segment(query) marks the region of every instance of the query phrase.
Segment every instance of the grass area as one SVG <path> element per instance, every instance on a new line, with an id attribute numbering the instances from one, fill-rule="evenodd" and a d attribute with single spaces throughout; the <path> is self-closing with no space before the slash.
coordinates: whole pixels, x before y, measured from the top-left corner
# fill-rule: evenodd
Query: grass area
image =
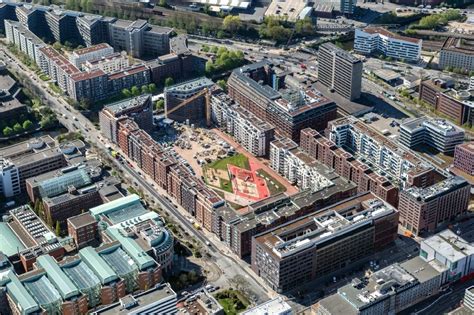
<path id="1" fill-rule="evenodd" d="M 226 315 L 234 315 L 239 313 L 243 311 L 248 307 L 250 303 L 247 298 L 238 291 L 229 289 L 229 290 L 222 291 L 216 294 L 215 293 L 215 297 L 220 304 L 223 308 Z"/>
<path id="2" fill-rule="evenodd" d="M 227 171 L 227 165 L 229 164 L 245 169 L 250 170 L 250 166 L 248 160 L 248 159 L 245 155 L 241 154 L 239 154 L 219 160 L 218 160 L 210 164 L 209 163 L 209 167 L 222 170 Z"/>
<path id="3" fill-rule="evenodd" d="M 259 169 L 258 171 L 257 169 L 257 175 L 264 178 L 265 179 L 270 192 L 270 195 L 275 195 L 286 191 L 286 187 L 283 185 L 273 177 L 264 170 L 263 169 Z"/>
<path id="4" fill-rule="evenodd" d="M 45 74 L 41 74 L 40 76 L 39 74 L 39 78 L 43 81 L 49 81 L 50 79 L 50 77 L 49 76 Z"/>
<path id="5" fill-rule="evenodd" d="M 50 84 L 49 82 L 49 87 L 55 92 L 59 94 L 63 94 L 63 92 L 60 87 L 56 84 L 51 82 Z"/>

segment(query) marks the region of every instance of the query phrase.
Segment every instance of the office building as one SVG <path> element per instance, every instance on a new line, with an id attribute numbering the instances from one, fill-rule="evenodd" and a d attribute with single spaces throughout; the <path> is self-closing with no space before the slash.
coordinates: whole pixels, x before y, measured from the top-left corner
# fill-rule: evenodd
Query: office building
<path id="1" fill-rule="evenodd" d="M 311 214 L 301 217 L 254 237 L 252 247 L 252 269 L 274 290 L 281 293 L 309 281 L 320 278 L 328 278 L 331 274 L 349 266 L 354 266 L 368 256 L 392 243 L 397 238 L 398 218 L 397 210 L 368 192 L 345 200 Z"/>
<path id="2" fill-rule="evenodd" d="M 442 224 L 446 225 L 457 217 L 467 212 L 470 196 L 470 184 L 461 177 L 455 176 L 449 177 L 431 186 L 425 188 L 413 187 L 403 190 L 400 194 L 399 204 L 400 220 L 401 225 L 407 230 L 416 235 L 421 235 L 428 232 L 435 232 Z"/>
<path id="3" fill-rule="evenodd" d="M 74 50 L 69 57 L 70 62 L 74 64 L 79 70 L 85 62 L 89 61 L 99 59 L 115 52 L 109 44 L 105 43 L 101 43 L 96 45 Z"/>
<path id="4" fill-rule="evenodd" d="M 464 139 L 464 130 L 443 119 L 429 119 L 425 117 L 414 118 L 404 122 L 400 126 L 400 132 L 399 143 L 411 149 L 423 146 L 428 146 L 442 153 L 453 153 L 456 145 L 463 143 Z"/>
<path id="5" fill-rule="evenodd" d="M 468 143 L 457 145 L 455 149 L 454 156 L 454 167 L 460 170 L 470 176 L 474 176 L 474 145 L 472 142 L 468 142 Z"/>
<path id="6" fill-rule="evenodd" d="M 429 105 L 437 111 L 453 120 L 456 124 L 461 125 L 465 124 L 474 125 L 474 113 L 472 109 L 474 108 L 474 90 L 454 90 L 454 82 L 440 79 L 429 79 L 421 82 L 420 87 L 419 99 Z"/>
<path id="7" fill-rule="evenodd" d="M 0 96 L 0 121 L 8 122 L 19 119 L 17 117 L 26 117 L 28 114 L 28 107 L 24 104 L 22 104 L 18 98 L 21 94 L 21 89 L 20 85 L 16 82 L 14 78 L 7 73 L 0 73 L 0 89 L 2 92 Z"/>
<path id="8" fill-rule="evenodd" d="M 168 283 L 165 283 L 142 293 L 135 295 L 129 295 L 121 298 L 119 302 L 91 313 L 96 315 L 118 315 L 157 314 L 177 314 L 177 296 Z"/>
<path id="9" fill-rule="evenodd" d="M 139 19 L 135 21 L 121 20 L 116 20 L 109 24 L 109 32 L 110 44 L 116 51 L 120 51 L 124 50 L 134 57 L 140 58 L 146 56 L 152 56 L 163 55 L 169 53 L 169 36 L 172 30 L 173 29 L 155 26 L 150 26 L 147 21 Z"/>
<path id="10" fill-rule="evenodd" d="M 66 145 L 58 146 L 50 136 L 43 136 L 37 138 L 22 142 L 0 149 L 0 192 L 3 196 L 8 197 L 20 194 L 26 187 L 25 183 L 26 179 L 32 177 L 66 166 L 68 159 L 82 156 L 82 151 L 85 145 L 80 141 L 75 141 Z"/>
<path id="11" fill-rule="evenodd" d="M 241 106 L 259 118 L 274 126 L 278 134 L 298 142 L 301 128 L 312 127 L 319 130 L 326 128 L 327 122 L 336 118 L 337 107 L 335 103 L 326 98 L 317 90 L 310 88 L 295 87 L 293 83 L 294 77 L 287 72 L 283 71 L 267 61 L 264 61 L 244 66 L 233 71 L 228 81 L 228 89 L 230 97 Z"/>
<path id="12" fill-rule="evenodd" d="M 150 94 L 146 94 L 110 104 L 104 107 L 99 114 L 99 121 L 101 132 L 106 138 L 111 140 L 115 143 L 118 143 L 117 134 L 118 136 L 118 122 L 126 117 L 129 117 L 137 123 L 138 127 L 147 130 L 151 130 L 153 126 L 153 105 Z"/>
<path id="13" fill-rule="evenodd" d="M 31 270 L 38 257 L 44 254 L 47 254 L 59 260 L 64 256 L 65 250 L 55 235 L 51 230 L 32 210 L 29 206 L 25 205 L 14 209 L 8 212 L 0 223 L 2 242 L 0 242 L 0 251 L 7 255 L 14 264 L 17 269 L 27 271 Z"/>
<path id="14" fill-rule="evenodd" d="M 211 101 L 212 119 L 215 124 L 226 131 L 230 135 L 249 152 L 255 156 L 264 156 L 268 155 L 270 147 L 270 142 L 274 137 L 274 127 L 266 122 L 260 119 L 247 110 L 237 104 L 226 94 L 222 90 L 211 94 Z"/>
<path id="15" fill-rule="evenodd" d="M 281 296 L 263 303 L 256 306 L 243 312 L 242 315 L 257 315 L 262 314 L 283 315 L 292 315 L 293 313 L 292 309 L 288 303 L 284 301 L 284 300 Z"/>
<path id="16" fill-rule="evenodd" d="M 339 94 L 345 98 L 350 100 L 354 100 L 360 98 L 361 91 L 362 71 L 363 66 L 362 61 L 351 54 L 331 43 L 324 43 L 319 48 L 319 60 L 318 77 L 320 82 L 329 89 Z M 315 127 L 311 126 L 306 126 L 309 127 Z"/>
<path id="17" fill-rule="evenodd" d="M 387 57 L 410 62 L 418 62 L 421 56 L 422 40 L 399 35 L 391 32 L 381 27 L 367 27 L 363 29 L 356 29 L 355 33 L 354 46 L 355 52 L 362 54 L 370 55 L 374 54 L 377 55 L 381 54 Z"/>
<path id="18" fill-rule="evenodd" d="M 398 186 L 391 182 L 393 178 L 378 169 L 368 165 L 365 161 L 350 153 L 330 140 L 324 137 L 314 129 L 306 128 L 301 131 L 301 135 L 300 148 L 311 157 L 316 159 L 328 167 L 334 169 L 335 173 L 353 182 L 357 185 L 358 193 L 369 191 L 373 193 L 378 197 L 394 206 L 398 206 Z"/>
<path id="19" fill-rule="evenodd" d="M 309 156 L 301 150 L 299 148 L 296 143 L 289 139 L 284 138 L 282 139 L 272 141 L 270 145 L 270 167 L 286 178 L 289 182 L 296 185 L 302 190 L 308 189 L 314 191 L 318 191 L 330 186 L 333 184 L 330 178 L 333 174 L 332 170 L 323 165 L 315 159 Z"/>
<path id="20" fill-rule="evenodd" d="M 469 72 L 470 71 L 474 70 L 474 46 L 471 41 L 461 39 L 461 38 L 448 37 L 445 41 L 440 51 L 439 62 L 439 67 L 442 69 L 450 68 L 454 68 Z"/>
<path id="21" fill-rule="evenodd" d="M 314 308 L 317 315 L 334 315 L 343 314 L 347 315 L 368 314 L 396 314 L 436 294 L 440 291 L 442 274 L 437 266 L 433 266 L 418 257 L 416 257 L 401 264 L 397 263 L 384 268 L 362 278 L 354 278 L 350 283 L 338 289 L 337 292 L 321 300 Z"/>
<path id="22" fill-rule="evenodd" d="M 336 120 L 329 123 L 328 130 L 329 139 L 338 147 L 350 151 L 359 160 L 366 164 L 370 164 L 370 168 L 377 173 L 384 173 L 387 178 L 397 186 L 406 187 L 414 186 L 419 187 L 426 187 L 434 184 L 438 176 L 433 167 L 429 164 L 407 149 L 403 148 L 354 117 L 345 117 Z"/>
<path id="23" fill-rule="evenodd" d="M 468 315 L 474 312 L 474 286 L 472 286 L 465 289 L 465 292 L 464 297 L 462 301 L 462 305 L 448 313 L 450 315 Z"/>
<path id="24" fill-rule="evenodd" d="M 68 235 L 72 237 L 76 245 L 77 249 L 81 249 L 94 243 L 98 240 L 98 222 L 88 213 L 84 213 L 76 216 L 73 216 L 67 219 L 67 225 Z"/>
<path id="25" fill-rule="evenodd" d="M 205 77 L 200 78 L 177 84 L 169 87 L 165 87 L 164 91 L 165 109 L 165 114 L 167 118 L 179 121 L 184 121 L 188 120 L 194 122 L 198 122 L 206 119 L 206 102 L 208 102 L 207 96 L 205 95 L 200 96 L 190 101 L 187 105 L 175 110 L 180 104 L 206 89 L 210 89 L 214 85 L 213 81 Z"/>

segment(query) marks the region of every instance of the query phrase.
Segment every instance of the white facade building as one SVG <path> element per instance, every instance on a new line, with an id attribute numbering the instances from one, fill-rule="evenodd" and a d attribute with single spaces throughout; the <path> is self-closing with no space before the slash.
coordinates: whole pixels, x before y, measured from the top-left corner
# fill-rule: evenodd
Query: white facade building
<path id="1" fill-rule="evenodd" d="M 97 59 L 91 60 L 87 60 L 82 66 L 82 70 L 89 72 L 100 69 L 106 73 L 112 73 L 120 71 L 130 66 L 129 59 L 125 52 L 120 53 L 114 53 Z"/>
<path id="2" fill-rule="evenodd" d="M 289 304 L 280 296 L 278 297 L 258 305 L 242 313 L 241 315 L 259 315 L 263 314 L 282 315 L 292 315 L 293 312 Z"/>
<path id="3" fill-rule="evenodd" d="M 5 20 L 5 33 L 8 43 L 14 44 L 18 47 L 20 51 L 27 55 L 34 61 L 39 65 L 40 55 L 41 55 L 39 49 L 46 46 L 46 44 L 34 34 L 25 27 L 19 22 L 9 20 Z"/>
<path id="4" fill-rule="evenodd" d="M 18 168 L 7 159 L 0 159 L 0 195 L 7 197 L 11 197 L 20 193 L 20 177 L 19 173 Z"/>
<path id="5" fill-rule="evenodd" d="M 114 50 L 109 44 L 105 43 L 95 45 L 88 47 L 74 50 L 70 55 L 69 59 L 75 66 L 79 68 L 87 61 L 99 59 L 108 55 L 113 54 Z"/>
<path id="6" fill-rule="evenodd" d="M 363 29 L 356 29 L 355 33 L 354 48 L 355 51 L 362 54 L 380 54 L 397 59 L 402 59 L 407 61 L 416 62 L 420 59 L 422 44 L 422 40 L 408 37 L 404 37 L 388 31 L 386 29 L 379 27 L 370 27 Z"/>
<path id="7" fill-rule="evenodd" d="M 274 127 L 266 122 L 258 118 L 250 112 L 234 103 L 232 99 L 226 94 L 222 92 L 212 96 L 211 102 L 212 118 L 217 125 L 225 129 L 226 132 L 233 136 L 235 140 L 245 148 L 249 152 L 255 156 L 264 156 L 268 154 L 271 140 L 273 140 L 274 134 Z"/>

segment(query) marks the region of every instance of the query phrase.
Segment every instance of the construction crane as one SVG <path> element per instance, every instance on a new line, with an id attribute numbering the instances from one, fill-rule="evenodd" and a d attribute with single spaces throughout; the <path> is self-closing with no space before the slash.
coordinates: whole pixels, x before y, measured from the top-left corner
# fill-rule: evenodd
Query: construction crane
<path id="1" fill-rule="evenodd" d="M 208 89 L 204 87 L 204 89 L 191 97 L 185 100 L 172 109 L 168 110 L 168 109 L 165 105 L 165 116 L 169 119 L 169 115 L 178 110 L 188 105 L 195 100 L 200 97 L 204 96 L 205 98 L 206 123 L 207 127 L 211 127 L 211 112 L 210 97 L 210 93 Z"/>

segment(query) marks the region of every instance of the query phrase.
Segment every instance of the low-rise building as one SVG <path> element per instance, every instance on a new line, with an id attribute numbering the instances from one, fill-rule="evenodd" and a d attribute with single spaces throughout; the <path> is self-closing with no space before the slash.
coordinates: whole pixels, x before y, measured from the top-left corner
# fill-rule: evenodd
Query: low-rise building
<path id="1" fill-rule="evenodd" d="M 454 152 L 456 145 L 463 143 L 464 139 L 464 130 L 443 119 L 429 119 L 424 117 L 409 120 L 400 125 L 400 132 L 399 143 L 411 149 L 418 147 L 421 145 L 426 145 L 444 154 Z"/>
<path id="2" fill-rule="evenodd" d="M 398 213 L 395 208 L 369 193 L 347 199 L 311 214 L 297 218 L 293 221 L 279 226 L 274 229 L 255 236 L 252 245 L 252 269 L 274 290 L 281 292 L 291 289 L 305 282 L 319 278 L 329 277 L 333 273 L 349 266 L 356 264 L 376 251 L 387 246 L 397 238 Z"/>
<path id="3" fill-rule="evenodd" d="M 194 295 L 195 299 L 193 298 L 189 298 L 184 301 L 184 306 L 178 309 L 178 315 L 224 315 L 225 313 L 223 308 L 220 304 L 206 289 L 203 289 L 198 292 L 195 292 Z"/>
<path id="4" fill-rule="evenodd" d="M 354 278 L 351 283 L 339 288 L 336 293 L 329 296 L 320 301 L 314 308 L 317 315 L 332 315 L 343 314 L 347 315 L 370 314 L 395 314 L 438 293 L 441 286 L 441 278 L 442 274 L 437 266 L 433 266 L 418 257 L 416 257 L 401 264 L 396 263 L 373 273 L 363 278 Z"/>
<path id="5" fill-rule="evenodd" d="M 389 31 L 381 27 L 369 27 L 362 29 L 355 29 L 354 50 L 359 53 L 364 54 L 382 54 L 387 57 L 413 62 L 417 62 L 421 57 L 422 40 L 399 35 Z"/>
<path id="6" fill-rule="evenodd" d="M 256 306 L 243 312 L 242 315 L 257 315 L 262 314 L 283 315 L 292 315 L 293 313 L 292 309 L 288 303 L 280 296 L 276 298 L 263 303 Z"/>
<path id="7" fill-rule="evenodd" d="M 84 213 L 79 215 L 71 217 L 67 219 L 68 235 L 72 237 L 78 249 L 88 246 L 95 242 L 99 239 L 98 234 L 98 222 L 88 213 Z"/>

